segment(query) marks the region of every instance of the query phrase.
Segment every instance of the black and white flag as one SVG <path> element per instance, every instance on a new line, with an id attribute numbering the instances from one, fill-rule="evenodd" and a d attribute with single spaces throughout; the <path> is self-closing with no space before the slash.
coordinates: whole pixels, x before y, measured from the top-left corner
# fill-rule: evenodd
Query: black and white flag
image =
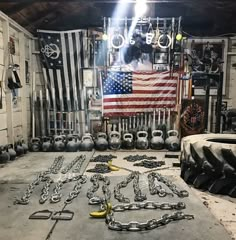
<path id="1" fill-rule="evenodd" d="M 43 73 L 50 99 L 50 108 L 59 111 L 67 112 L 84 110 L 84 102 L 82 82 L 81 73 L 80 69 L 83 67 L 88 67 L 87 48 L 87 30 L 77 30 L 60 32 L 56 31 L 38 30 L 41 58 L 43 66 Z"/>

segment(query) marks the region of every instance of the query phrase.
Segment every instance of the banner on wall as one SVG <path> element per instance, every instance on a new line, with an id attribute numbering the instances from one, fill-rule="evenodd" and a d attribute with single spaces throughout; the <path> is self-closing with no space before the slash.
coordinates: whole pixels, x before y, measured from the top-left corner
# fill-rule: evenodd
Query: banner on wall
<path id="1" fill-rule="evenodd" d="M 173 109 L 176 105 L 176 94 L 178 75 L 176 72 L 172 77 L 169 71 L 164 72 L 148 71 L 129 72 L 113 71 L 108 72 L 102 72 L 103 98 L 103 110 L 104 116 L 130 116 L 140 112 L 151 112 L 157 108 L 169 108 Z"/>
<path id="2" fill-rule="evenodd" d="M 49 93 L 50 107 L 55 110 L 68 112 L 82 110 L 84 109 L 84 101 L 82 87 L 82 80 L 80 70 L 83 67 L 88 67 L 87 40 L 86 38 L 87 34 L 87 30 L 77 30 L 61 32 L 54 31 L 38 30 L 41 60 L 43 65 L 43 73 L 48 92 Z"/>

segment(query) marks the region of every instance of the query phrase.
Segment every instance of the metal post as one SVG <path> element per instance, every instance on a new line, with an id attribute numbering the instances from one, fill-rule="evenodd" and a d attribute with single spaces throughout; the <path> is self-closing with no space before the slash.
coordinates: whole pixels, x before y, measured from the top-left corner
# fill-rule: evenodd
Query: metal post
<path id="1" fill-rule="evenodd" d="M 221 117 L 222 100 L 222 96 L 223 82 L 223 74 L 225 73 L 221 72 L 219 75 L 219 79 L 217 89 L 217 98 L 216 115 L 216 124 L 215 131 L 216 133 L 220 133 Z"/>
<path id="2" fill-rule="evenodd" d="M 204 121 L 204 127 L 206 131 L 208 127 L 208 119 L 209 103 L 210 87 L 210 81 L 209 76 L 207 73 L 207 78 L 205 88 L 205 105 L 204 110 L 205 114 Z"/>

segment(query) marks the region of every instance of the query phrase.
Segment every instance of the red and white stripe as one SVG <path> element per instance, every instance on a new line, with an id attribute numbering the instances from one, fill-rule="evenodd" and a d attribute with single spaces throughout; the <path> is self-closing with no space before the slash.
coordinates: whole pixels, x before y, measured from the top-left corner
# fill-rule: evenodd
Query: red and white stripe
<path id="1" fill-rule="evenodd" d="M 169 72 L 164 72 L 160 73 L 156 72 L 132 72 L 132 87 L 133 89 L 132 94 L 116 94 L 104 95 L 103 100 L 103 112 L 105 116 L 129 116 L 135 114 L 139 112 L 153 112 L 154 109 L 161 108 L 174 108 L 176 104 L 176 94 L 178 75 L 174 74 L 171 78 Z"/>

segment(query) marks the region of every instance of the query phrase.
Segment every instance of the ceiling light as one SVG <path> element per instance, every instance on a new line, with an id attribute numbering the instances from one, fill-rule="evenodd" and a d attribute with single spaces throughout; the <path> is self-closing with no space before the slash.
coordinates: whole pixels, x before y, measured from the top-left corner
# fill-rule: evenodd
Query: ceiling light
<path id="1" fill-rule="evenodd" d="M 107 41 L 108 40 L 108 36 L 105 32 L 102 36 L 103 41 Z"/>
<path id="2" fill-rule="evenodd" d="M 147 7 L 146 0 L 138 0 L 136 3 L 134 9 L 135 7 L 135 15 L 136 17 L 140 17 L 144 15 L 146 13 L 147 9 Z"/>

